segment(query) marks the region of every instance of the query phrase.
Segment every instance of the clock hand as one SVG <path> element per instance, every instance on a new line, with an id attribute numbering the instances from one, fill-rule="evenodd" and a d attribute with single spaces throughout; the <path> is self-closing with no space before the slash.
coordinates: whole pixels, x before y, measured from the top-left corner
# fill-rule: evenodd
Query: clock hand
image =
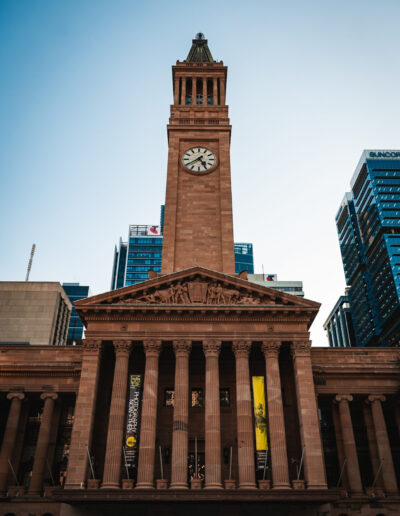
<path id="1" fill-rule="evenodd" d="M 201 157 L 197 157 L 197 158 L 190 162 L 188 162 L 186 166 L 191 164 L 199 160 Z"/>

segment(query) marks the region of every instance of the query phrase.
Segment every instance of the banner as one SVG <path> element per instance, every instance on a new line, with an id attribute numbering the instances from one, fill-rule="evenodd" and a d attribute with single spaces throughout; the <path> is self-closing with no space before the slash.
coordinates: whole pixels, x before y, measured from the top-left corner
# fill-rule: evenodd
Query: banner
<path id="1" fill-rule="evenodd" d="M 139 432 L 140 422 L 141 397 L 142 375 L 129 375 L 129 390 L 128 407 L 125 442 L 125 455 L 126 467 L 134 471 L 133 474 L 136 474 L 138 451 Z"/>
<path id="2" fill-rule="evenodd" d="M 255 437 L 257 461 L 257 469 L 263 470 L 265 466 L 267 450 L 268 450 L 267 430 L 266 411 L 265 399 L 264 378 L 263 376 L 252 376 L 253 400 L 255 423 Z"/>

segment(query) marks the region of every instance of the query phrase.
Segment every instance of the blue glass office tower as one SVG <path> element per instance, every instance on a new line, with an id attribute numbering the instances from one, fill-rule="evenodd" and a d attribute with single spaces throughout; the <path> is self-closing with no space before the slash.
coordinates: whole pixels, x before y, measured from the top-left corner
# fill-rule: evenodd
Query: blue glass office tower
<path id="1" fill-rule="evenodd" d="M 324 324 L 324 328 L 327 333 L 330 347 L 352 347 L 356 345 L 353 324 L 348 295 L 340 296 L 340 297 Z"/>
<path id="2" fill-rule="evenodd" d="M 84 286 L 77 283 L 63 283 L 62 286 L 64 290 L 72 304 L 72 308 L 68 330 L 67 339 L 67 345 L 73 345 L 78 343 L 83 339 L 83 334 L 84 326 L 80 318 L 75 309 L 74 302 L 85 298 L 89 297 L 90 293 L 89 286 Z"/>
<path id="3" fill-rule="evenodd" d="M 148 271 L 152 270 L 158 273 L 161 273 L 161 266 L 162 246 L 163 240 L 160 226 L 134 225 L 130 225 L 129 229 L 128 242 L 123 242 L 120 238 L 119 248 L 115 247 L 113 269 L 111 285 L 112 290 L 135 284 L 148 279 Z"/>
<path id="4" fill-rule="evenodd" d="M 346 281 L 349 287 L 349 300 L 357 346 L 400 346 L 400 151 L 382 150 L 365 150 L 362 156 L 351 181 L 351 192 L 346 194 L 336 217 L 336 221 Z"/>
<path id="5" fill-rule="evenodd" d="M 119 247 L 115 247 L 113 268 L 111 284 L 111 290 L 138 283 L 148 279 L 148 270 L 153 270 L 158 273 L 161 272 L 161 261 L 163 240 L 162 235 L 155 235 L 149 231 L 151 227 L 153 231 L 160 232 L 160 226 L 141 226 L 131 225 L 129 228 L 129 237 L 127 242 L 123 242 L 120 238 Z M 246 269 L 250 274 L 254 274 L 254 267 L 253 248 L 252 244 L 246 243 L 235 243 L 235 272 L 238 273 Z"/>
<path id="6" fill-rule="evenodd" d="M 235 272 L 238 274 L 244 270 L 247 270 L 249 274 L 254 274 L 254 268 L 253 245 L 250 243 L 234 243 Z"/>

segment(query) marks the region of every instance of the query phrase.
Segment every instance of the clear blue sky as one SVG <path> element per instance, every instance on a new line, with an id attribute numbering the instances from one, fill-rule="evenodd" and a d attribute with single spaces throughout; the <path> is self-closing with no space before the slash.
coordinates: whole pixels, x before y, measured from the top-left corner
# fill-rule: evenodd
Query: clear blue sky
<path id="1" fill-rule="evenodd" d="M 167 155 L 166 125 L 172 100 L 171 67 L 177 59 L 185 59 L 196 31 L 204 31 L 214 57 L 229 65 L 227 97 L 232 125 L 232 175 L 235 240 L 253 242 L 258 272 L 277 273 L 280 280 L 303 280 L 306 296 L 323 304 L 312 330 L 314 345 L 327 345 L 322 324 L 345 286 L 334 218 L 363 148 L 400 148 L 400 103 L 399 32 L 400 1 L 207 1 L 194 1 L 6 0 L 0 1 L 0 280 L 24 280 L 31 244 L 38 245 L 30 279 L 90 284 L 93 294 L 109 290 L 114 244 L 127 233 L 129 223 L 158 223 L 160 204 L 164 203 Z"/>

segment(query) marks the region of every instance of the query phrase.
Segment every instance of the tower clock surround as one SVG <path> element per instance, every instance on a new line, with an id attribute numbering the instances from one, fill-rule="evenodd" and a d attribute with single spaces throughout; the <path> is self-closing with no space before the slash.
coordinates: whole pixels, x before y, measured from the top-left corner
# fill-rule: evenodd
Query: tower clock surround
<path id="1" fill-rule="evenodd" d="M 181 158 L 181 163 L 185 171 L 197 176 L 207 174 L 213 172 L 218 165 L 218 159 L 215 151 L 211 150 L 210 146 L 200 144 L 196 146 L 190 146 L 183 154 Z"/>

